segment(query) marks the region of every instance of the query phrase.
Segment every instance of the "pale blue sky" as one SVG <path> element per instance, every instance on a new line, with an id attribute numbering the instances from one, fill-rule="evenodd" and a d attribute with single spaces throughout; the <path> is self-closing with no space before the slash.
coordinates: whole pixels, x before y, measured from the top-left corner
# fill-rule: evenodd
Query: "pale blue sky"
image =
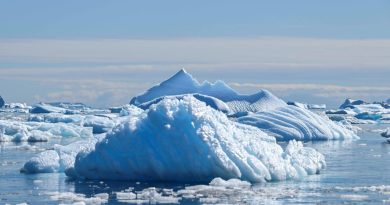
<path id="1" fill-rule="evenodd" d="M 335 106 L 346 97 L 380 100 L 390 98 L 390 17 L 390 1 L 337 0 L 319 1 L 314 0 L 278 1 L 122 1 L 54 1 L 50 0 L 40 1 L 0 0 L 0 93 L 7 101 L 23 101 L 29 103 L 58 100 L 79 101 L 98 106 L 125 104 L 134 95 L 159 82 L 184 67 L 201 80 L 222 79 L 240 91 L 248 93 L 265 87 L 285 99 L 318 103 L 323 102 Z"/>

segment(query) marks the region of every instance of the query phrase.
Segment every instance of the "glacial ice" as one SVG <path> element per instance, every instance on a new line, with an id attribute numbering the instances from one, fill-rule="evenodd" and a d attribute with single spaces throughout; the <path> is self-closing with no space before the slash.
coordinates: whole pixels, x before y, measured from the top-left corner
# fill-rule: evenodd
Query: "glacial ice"
<path id="1" fill-rule="evenodd" d="M 47 141 L 53 137 L 66 137 L 89 138 L 92 136 L 92 130 L 88 128 L 81 127 L 76 125 L 70 124 L 59 123 L 55 124 L 51 123 L 33 122 L 26 122 L 6 120 L 0 120 L 0 141 L 11 141 L 16 142 L 27 141 L 32 142 L 43 141 Z"/>
<path id="2" fill-rule="evenodd" d="M 284 180 L 317 173 L 325 166 L 324 157 L 314 149 L 303 147 L 301 142 L 291 141 L 285 151 L 276 143 L 275 139 L 254 127 L 234 122 L 228 119 L 226 115 L 208 106 L 204 103 L 191 96 L 185 96 L 181 99 L 168 98 L 150 106 L 143 114 L 129 116 L 127 120 L 116 127 L 94 146 L 89 146 L 78 153 L 74 164 L 74 168 L 70 167 L 65 171 L 68 176 L 89 179 L 105 179 L 147 181 L 209 181 L 217 176 L 225 179 L 236 178 L 253 182 L 260 182 L 276 180 Z"/>
<path id="3" fill-rule="evenodd" d="M 264 131 L 280 140 L 289 140 L 293 139 L 300 140 L 341 139 L 357 137 L 344 127 L 333 122 L 325 117 L 319 116 L 309 110 L 296 109 L 292 106 L 288 106 L 285 102 L 266 90 L 262 90 L 256 94 L 252 95 L 240 95 L 221 81 L 214 84 L 206 82 L 201 84 L 189 74 L 185 70 L 181 70 L 172 77 L 158 85 L 153 87 L 141 95 L 133 98 L 130 102 L 145 110 L 162 99 L 175 98 L 183 98 L 183 93 L 189 93 L 199 100 L 204 102 L 211 107 L 225 113 L 234 120 L 236 120 L 241 123 L 253 125 L 258 127 Z M 306 104 L 295 102 L 289 102 L 289 104 L 308 109 L 310 106 Z M 311 108 L 323 108 L 325 105 L 315 105 Z"/>
<path id="4" fill-rule="evenodd" d="M 283 141 L 295 139 L 296 140 L 316 140 L 339 139 L 350 139 L 357 138 L 356 134 L 352 131 L 340 124 L 337 124 L 326 117 L 317 114 L 306 109 L 304 109 L 294 106 L 289 105 L 272 110 L 254 113 L 249 113 L 248 115 L 237 118 L 238 122 L 258 127 L 263 131 L 279 140 Z"/>
<path id="5" fill-rule="evenodd" d="M 266 90 L 261 90 L 257 93 L 252 95 L 243 95 L 239 94 L 222 81 L 219 81 L 212 83 L 206 81 L 201 84 L 183 69 L 169 79 L 151 88 L 144 93 L 133 98 L 129 103 L 138 106 L 144 103 L 149 102 L 164 96 L 188 94 L 199 94 L 216 98 L 226 103 L 230 107 L 231 114 L 248 111 L 254 112 L 273 109 L 287 104 L 284 101 L 278 98 L 268 91 Z"/>

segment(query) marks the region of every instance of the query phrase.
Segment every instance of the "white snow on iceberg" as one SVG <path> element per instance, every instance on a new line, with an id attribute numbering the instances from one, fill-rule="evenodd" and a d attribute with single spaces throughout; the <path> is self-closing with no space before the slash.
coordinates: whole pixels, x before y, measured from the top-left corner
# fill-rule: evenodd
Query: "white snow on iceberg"
<path id="1" fill-rule="evenodd" d="M 254 113 L 250 113 L 246 116 L 239 117 L 237 120 L 238 122 L 255 126 L 259 128 L 263 131 L 279 140 L 283 141 L 295 139 L 296 140 L 316 140 L 339 139 L 349 139 L 358 138 L 354 132 L 348 129 L 341 124 L 337 124 L 325 116 L 321 116 L 306 109 L 290 105 L 282 107 L 273 110 Z"/>
<path id="2" fill-rule="evenodd" d="M 191 96 L 186 96 L 181 99 L 164 99 L 153 105 L 142 114 L 129 117 L 127 121 L 117 126 L 92 148 L 84 150 L 77 155 L 74 167 L 66 170 L 66 174 L 72 177 L 91 179 L 105 179 L 147 181 L 209 181 L 216 177 L 220 177 L 225 179 L 236 178 L 253 182 L 261 182 L 275 180 L 284 180 L 317 173 L 325 166 L 324 156 L 311 148 L 302 147 L 302 143 L 293 141 L 288 145 L 285 152 L 276 142 L 275 138 L 268 135 L 256 128 L 229 120 L 225 114 L 213 109 L 202 102 Z"/>
<path id="3" fill-rule="evenodd" d="M 212 83 L 206 81 L 201 84 L 183 69 L 169 79 L 151 88 L 144 93 L 133 98 L 129 103 L 137 106 L 164 96 L 188 94 L 194 94 L 196 93 L 213 97 L 225 102 L 229 107 L 232 113 L 243 112 L 247 111 L 254 112 L 273 109 L 287 104 L 284 101 L 278 98 L 271 93 L 265 90 L 261 90 L 257 93 L 252 95 L 243 95 L 239 94 L 222 81 L 219 81 Z"/>

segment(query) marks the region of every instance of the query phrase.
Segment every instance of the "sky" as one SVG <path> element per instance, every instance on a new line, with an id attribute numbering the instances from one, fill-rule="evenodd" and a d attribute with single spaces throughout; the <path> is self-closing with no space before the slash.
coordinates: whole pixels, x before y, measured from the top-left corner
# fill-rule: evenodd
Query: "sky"
<path id="1" fill-rule="evenodd" d="M 390 97 L 390 1 L 340 0 L 319 1 L 313 0 L 279 1 L 231 1 L 227 0 L 199 1 L 125 1 L 73 0 L 63 1 L 41 0 L 31 1 L 11 0 L 0 0 L 0 94 L 7 102 L 24 102 L 28 103 L 60 101 L 81 102 L 97 107 L 114 106 L 128 103 L 131 98 L 172 75 L 183 67 L 200 81 L 222 80 L 242 93 L 253 93 L 260 89 L 267 89 L 283 99 L 311 103 L 325 103 L 332 107 L 339 105 L 347 97 L 363 99 L 369 101 L 381 101 Z"/>

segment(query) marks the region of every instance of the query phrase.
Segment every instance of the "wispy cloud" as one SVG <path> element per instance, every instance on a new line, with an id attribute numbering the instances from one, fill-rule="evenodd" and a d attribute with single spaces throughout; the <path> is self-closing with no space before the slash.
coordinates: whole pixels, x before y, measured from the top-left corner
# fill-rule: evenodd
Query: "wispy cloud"
<path id="1" fill-rule="evenodd" d="M 83 40 L 32 40 L 6 39 L 0 40 L 0 59 L 4 62 L 45 63 L 105 63 L 150 64 L 188 64 L 199 65 L 208 68 L 212 65 L 224 67 L 244 66 L 257 67 L 292 67 L 296 68 L 303 67 L 327 67 L 331 68 L 340 67 L 390 67 L 390 40 L 381 40 L 369 39 L 365 40 L 333 39 L 292 38 L 276 37 L 262 37 L 260 38 L 203 38 L 146 40 L 140 39 L 105 39 Z"/>

